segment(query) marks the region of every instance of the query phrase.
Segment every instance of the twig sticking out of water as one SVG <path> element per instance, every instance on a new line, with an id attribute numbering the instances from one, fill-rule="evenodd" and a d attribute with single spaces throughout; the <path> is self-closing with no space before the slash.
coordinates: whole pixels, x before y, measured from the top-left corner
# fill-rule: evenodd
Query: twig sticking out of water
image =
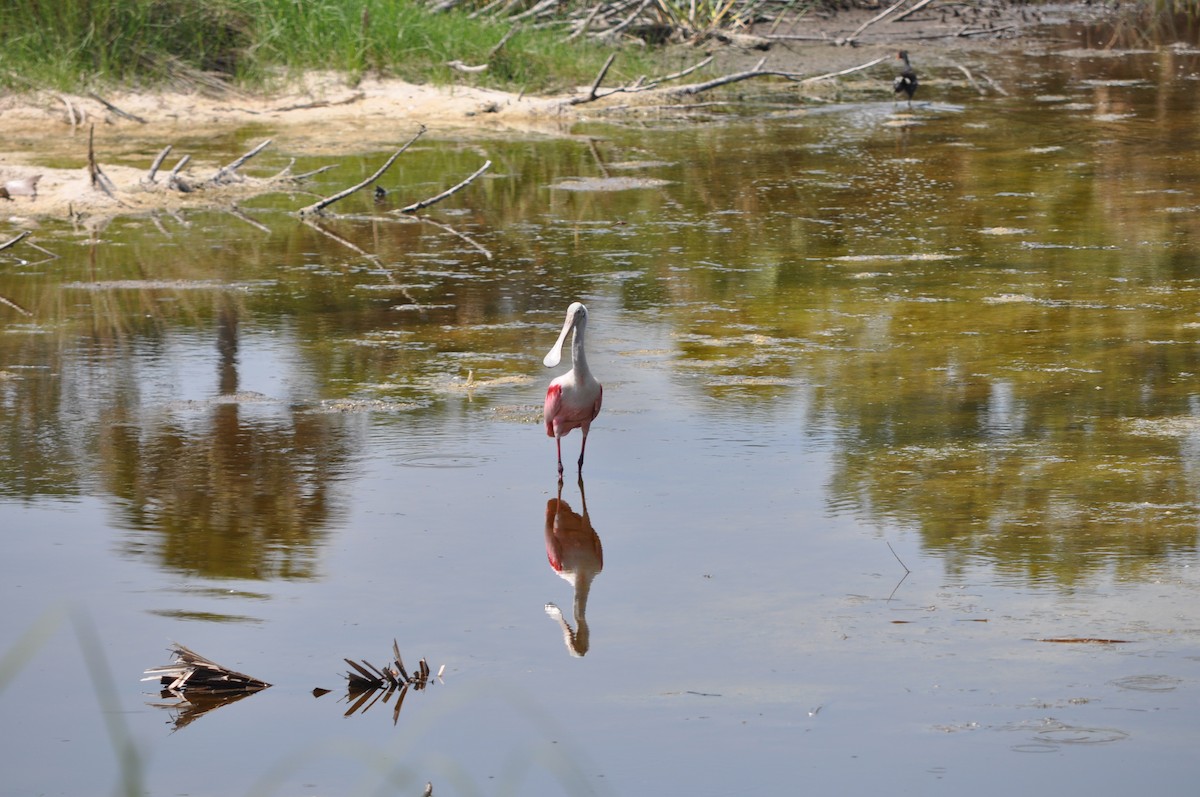
<path id="1" fill-rule="evenodd" d="M 890 602 L 903 583 L 912 572 L 896 553 L 890 542 L 885 541 L 885 543 L 905 572 L 886 600 Z"/>
<path id="2" fill-rule="evenodd" d="M 233 161 L 220 169 L 207 181 L 210 184 L 221 184 L 241 177 L 236 174 L 236 170 L 247 161 L 259 153 L 271 143 L 271 139 L 268 139 Z"/>
<path id="3" fill-rule="evenodd" d="M 172 145 L 167 145 L 154 160 L 149 170 L 147 176 L 142 180 L 143 184 L 150 185 L 156 183 L 156 175 L 163 162 L 172 149 Z"/>
<path id="4" fill-rule="evenodd" d="M 433 197 L 412 204 L 400 209 L 400 213 L 411 213 L 432 205 L 450 196 L 468 185 L 485 172 L 492 164 L 492 160 L 487 160 L 477 171 L 470 176 L 453 187 Z"/>
<path id="5" fill-rule="evenodd" d="M 412 138 L 398 150 L 373 174 L 364 180 L 353 186 L 301 209 L 298 214 L 302 216 L 320 213 L 323 209 L 367 186 L 379 179 L 391 166 L 397 158 L 422 136 L 427 129 L 422 124 Z"/>
<path id="6" fill-rule="evenodd" d="M 112 182 L 103 172 L 95 158 L 94 143 L 94 124 L 90 126 L 88 146 L 88 161 L 90 178 L 92 186 L 100 189 L 111 198 L 115 198 L 114 191 L 115 187 Z"/>
<path id="7" fill-rule="evenodd" d="M 0 242 L 0 250 L 4 250 L 13 246 L 31 234 L 31 231 L 25 230 L 27 231 L 22 232 L 15 237 L 5 242 Z"/>

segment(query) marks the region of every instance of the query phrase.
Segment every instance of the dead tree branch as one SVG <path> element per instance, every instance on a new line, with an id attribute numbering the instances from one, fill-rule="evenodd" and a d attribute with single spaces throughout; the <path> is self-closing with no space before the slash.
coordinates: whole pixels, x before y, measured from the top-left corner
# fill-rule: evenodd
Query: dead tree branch
<path id="1" fill-rule="evenodd" d="M 257 155 L 271 143 L 271 139 L 268 139 L 263 142 L 227 165 L 218 170 L 206 183 L 212 185 L 228 182 L 236 178 L 240 179 L 240 175 L 236 175 L 236 170 L 251 158 Z"/>
<path id="2" fill-rule="evenodd" d="M 96 160 L 94 148 L 94 123 L 90 127 L 88 146 L 88 160 L 90 181 L 93 188 L 98 188 L 111 198 L 115 199 L 114 191 L 115 187 L 112 182 L 103 172 Z"/>
<path id="3" fill-rule="evenodd" d="M 10 248 L 31 234 L 31 231 L 26 230 L 15 237 L 7 241 L 0 243 L 0 251 Z"/>
<path id="4" fill-rule="evenodd" d="M 155 159 L 152 164 L 147 175 L 143 180 L 143 184 L 155 184 L 157 172 L 163 162 L 172 149 L 172 145 L 167 145 L 159 154 Z"/>
<path id="5" fill-rule="evenodd" d="M 862 24 L 852 33 L 847 37 L 838 40 L 839 45 L 853 44 L 865 29 L 890 15 L 908 0 L 898 0 L 894 4 Z"/>
<path id="6" fill-rule="evenodd" d="M 860 65 L 835 72 L 820 75 L 799 80 L 800 83 L 806 84 L 841 76 L 864 70 L 889 59 L 886 55 Z"/>
<path id="7" fill-rule="evenodd" d="M 898 22 L 918 11 L 930 4 L 934 0 L 921 0 L 917 4 L 897 16 L 892 22 Z"/>
<path id="8" fill-rule="evenodd" d="M 468 185 L 485 172 L 492 164 L 492 160 L 487 160 L 479 169 L 470 176 L 453 187 L 433 197 L 410 205 L 400 209 L 399 213 L 411 213 L 432 205 L 445 199 Z"/>
<path id="9" fill-rule="evenodd" d="M 89 96 L 99 102 L 109 110 L 121 117 L 143 124 L 147 124 L 147 120 L 125 111 L 106 100 L 94 92 L 89 92 Z"/>
<path id="10" fill-rule="evenodd" d="M 379 179 L 400 155 L 421 137 L 427 130 L 422 124 L 414 136 L 390 157 L 376 172 L 366 179 L 351 187 L 303 208 L 299 211 L 299 215 L 303 216 L 320 213 L 323 209 L 367 186 Z"/>

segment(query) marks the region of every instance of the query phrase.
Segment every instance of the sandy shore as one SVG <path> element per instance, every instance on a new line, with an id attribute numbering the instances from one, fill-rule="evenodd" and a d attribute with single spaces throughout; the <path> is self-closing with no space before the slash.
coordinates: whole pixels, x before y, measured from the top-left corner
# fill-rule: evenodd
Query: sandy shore
<path id="1" fill-rule="evenodd" d="M 252 96 L 229 90 L 217 96 L 194 92 L 114 92 L 99 96 L 38 92 L 0 97 L 0 186 L 16 180 L 11 200 L 0 199 L 0 216 L 16 228 L 32 226 L 37 219 L 120 215 L 156 209 L 221 205 L 273 187 L 262 178 L 186 194 L 167 187 L 166 174 L 186 151 L 172 152 L 154 184 L 145 182 L 154 155 L 166 146 L 253 125 L 271 132 L 273 146 L 288 152 L 333 156 L 398 147 L 424 125 L 432 135 L 566 134 L 572 124 L 585 116 L 656 101 L 654 93 L 619 94 L 593 102 L 571 105 L 570 98 L 588 93 L 588 85 L 567 96 L 534 97 L 466 86 L 438 87 L 370 77 L 352 85 L 339 75 L 315 73 L 272 96 Z M 765 58 L 762 68 L 814 76 L 847 69 L 881 58 L 879 65 L 844 79 L 878 82 L 882 96 L 889 96 L 890 57 L 901 46 L 912 51 L 919 70 L 929 72 L 981 49 L 995 51 L 1028 41 L 1028 34 L 1048 22 L 1080 19 L 1084 5 L 1042 7 L 1036 17 L 1026 7 L 1001 3 L 965 18 L 952 9 L 900 22 L 869 25 L 852 47 L 844 41 L 874 16 L 867 12 L 843 12 L 832 18 L 811 17 L 777 32 L 794 38 L 770 40 L 746 37 L 682 47 L 675 54 L 679 63 L 695 63 L 712 54 L 712 64 L 681 82 L 697 82 L 754 68 Z M 89 136 L 94 136 L 95 159 L 115 188 L 113 197 L 93 186 L 87 158 Z M 191 163 L 186 176 L 196 184 L 211 176 L 222 163 Z M 40 174 L 36 197 L 18 194 L 20 182 Z M 246 173 L 262 173 L 250 165 Z"/>

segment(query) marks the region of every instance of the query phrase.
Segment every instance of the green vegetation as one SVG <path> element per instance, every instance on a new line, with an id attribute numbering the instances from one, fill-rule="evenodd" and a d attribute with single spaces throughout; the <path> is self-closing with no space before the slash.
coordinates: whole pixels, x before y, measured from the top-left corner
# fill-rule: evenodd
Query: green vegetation
<path id="1" fill-rule="evenodd" d="M 214 78 L 253 88 L 307 69 L 335 69 L 353 78 L 371 73 L 438 83 L 456 81 L 537 91 L 552 90 L 591 81 L 611 49 L 584 37 L 569 40 L 566 25 L 516 28 L 512 18 L 472 17 L 469 11 L 453 9 L 437 14 L 416 0 L 73 0 L 8 0 L 0 5 L 0 41 L 4 42 L 0 73 L 0 87 L 14 89 L 45 87 L 70 90 L 106 84 L 165 84 L 210 83 Z M 486 71 L 467 73 L 453 70 L 447 63 L 456 60 L 468 65 L 488 64 Z M 639 57 L 635 51 L 622 60 L 624 68 L 637 75 Z"/>
<path id="2" fill-rule="evenodd" d="M 644 45 L 672 41 L 700 41 L 717 29 L 746 32 L 754 25 L 766 31 L 820 9 L 853 7 L 876 8 L 869 0 L 655 0 L 634 4 L 585 0 L 221 0 L 6 0 L 0 4 L 0 89 L 51 88 L 74 91 L 106 85 L 210 85 L 227 82 L 246 88 L 264 88 L 280 78 L 314 69 L 333 69 L 354 80 L 370 73 L 438 84 L 459 82 L 533 92 L 555 91 L 592 81 L 614 46 L 625 50 L 609 78 L 625 81 L 654 72 L 655 49 Z M 1145 0 L 1123 6 L 1122 35 L 1176 34 L 1179 26 L 1190 27 L 1200 15 L 1200 0 Z M 485 70 L 462 71 L 450 66 L 452 62 Z M 982 5 L 985 0 L 967 0 L 965 6 Z"/>

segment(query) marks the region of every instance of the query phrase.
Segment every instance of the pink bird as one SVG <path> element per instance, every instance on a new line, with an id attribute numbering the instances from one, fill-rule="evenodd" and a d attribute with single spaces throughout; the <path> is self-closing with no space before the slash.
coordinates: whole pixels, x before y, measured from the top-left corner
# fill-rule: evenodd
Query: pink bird
<path id="1" fill-rule="evenodd" d="M 588 369 L 584 348 L 584 341 L 588 312 L 583 304 L 575 302 L 568 307 L 565 321 L 558 339 L 542 362 L 547 367 L 555 367 L 561 359 L 561 351 L 568 334 L 574 330 L 571 349 L 572 369 L 552 381 L 547 391 L 544 407 L 544 419 L 547 436 L 555 438 L 558 455 L 558 469 L 560 484 L 564 473 L 561 452 L 561 438 L 575 428 L 580 428 L 583 436 L 578 464 L 581 480 L 585 448 L 590 425 L 600 412 L 602 399 L 602 387 Z"/>

